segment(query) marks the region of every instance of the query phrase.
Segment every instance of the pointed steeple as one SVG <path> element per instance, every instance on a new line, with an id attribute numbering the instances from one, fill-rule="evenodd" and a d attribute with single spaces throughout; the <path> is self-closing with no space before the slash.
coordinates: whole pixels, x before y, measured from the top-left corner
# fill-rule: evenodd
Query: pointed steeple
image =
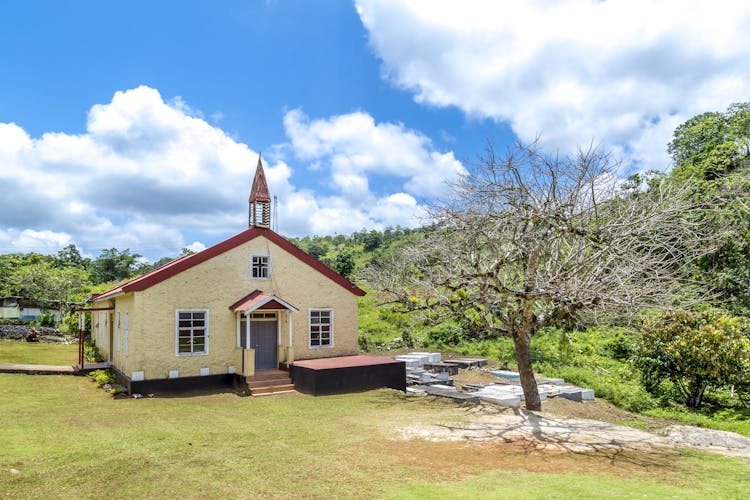
<path id="1" fill-rule="evenodd" d="M 249 227 L 259 227 L 270 228 L 271 216 L 271 199 L 264 172 L 260 154 L 249 198 Z"/>

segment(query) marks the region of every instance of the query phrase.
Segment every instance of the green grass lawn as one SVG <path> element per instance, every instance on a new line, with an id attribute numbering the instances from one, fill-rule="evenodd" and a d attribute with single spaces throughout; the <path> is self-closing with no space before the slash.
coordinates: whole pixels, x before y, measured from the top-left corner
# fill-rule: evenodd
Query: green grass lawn
<path id="1" fill-rule="evenodd" d="M 318 398 L 297 394 L 245 399 L 229 394 L 176 398 L 113 399 L 84 377 L 0 374 L 0 497 L 19 498 L 124 497 L 151 498 L 202 497 L 268 497 L 519 498 L 540 497 L 573 498 L 697 497 L 741 498 L 750 490 L 750 464 L 746 461 L 686 452 L 658 454 L 554 454 L 531 451 L 522 446 L 504 443 L 405 441 L 389 439 L 397 428 L 421 422 L 456 424 L 469 417 L 465 409 L 445 402 L 407 396 L 390 390 Z"/>
<path id="2" fill-rule="evenodd" d="M 65 365 L 69 366 L 77 363 L 78 349 L 77 344 L 55 344 L 28 342 L 9 340 L 0 340 L 0 363 L 34 364 L 51 365 Z"/>

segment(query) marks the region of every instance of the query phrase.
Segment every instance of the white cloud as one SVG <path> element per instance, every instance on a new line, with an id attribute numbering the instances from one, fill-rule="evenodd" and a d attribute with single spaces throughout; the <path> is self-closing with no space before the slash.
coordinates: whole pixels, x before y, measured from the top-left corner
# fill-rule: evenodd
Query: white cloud
<path id="1" fill-rule="evenodd" d="M 195 252 L 199 252 L 207 248 L 206 245 L 199 241 L 195 241 L 186 247 L 187 249 L 192 251 Z"/>
<path id="2" fill-rule="evenodd" d="M 155 89 L 141 87 L 115 94 L 111 103 L 94 105 L 88 114 L 87 129 L 84 134 L 47 133 L 34 139 L 15 124 L 0 124 L 0 182 L 6 189 L 0 200 L 0 229 L 5 233 L 0 242 L 0 251 L 54 251 L 69 243 L 75 243 L 96 255 L 100 249 L 110 247 L 129 248 L 153 258 L 178 252 L 185 244 L 185 232 L 193 230 L 218 233 L 235 232 L 243 227 L 243 206 L 257 154 L 199 118 L 185 114 L 189 107 L 180 98 L 166 104 Z"/>
<path id="3" fill-rule="evenodd" d="M 446 193 L 447 180 L 455 180 L 457 176 L 466 172 L 452 152 L 442 153 L 435 150 L 430 139 L 416 131 L 407 129 L 403 124 L 385 123 L 376 123 L 372 116 L 363 112 L 358 112 L 321 119 L 310 120 L 301 110 L 297 109 L 285 113 L 284 124 L 295 154 L 300 158 L 318 165 L 322 162 L 331 165 L 335 187 L 344 195 L 352 199 L 371 198 L 368 176 L 385 175 L 404 179 L 403 188 L 406 192 L 422 197 L 433 197 Z"/>
<path id="4" fill-rule="evenodd" d="M 664 168 L 669 164 L 665 149 L 675 126 L 697 113 L 724 109 L 729 103 L 747 100 L 750 89 L 750 2 L 731 2 L 620 0 L 576 0 L 553 2 L 440 1 L 356 0 L 358 12 L 369 34 L 371 45 L 383 62 L 384 75 L 397 85 L 414 92 L 416 101 L 436 106 L 455 106 L 471 116 L 507 121 L 521 138 L 528 141 L 541 132 L 545 144 L 565 151 L 594 140 L 614 149 L 641 168 Z"/>
<path id="5" fill-rule="evenodd" d="M 85 253 L 96 256 L 102 248 L 130 249 L 153 260 L 163 256 L 176 255 L 185 247 L 198 250 L 247 227 L 247 198 L 258 154 L 207 122 L 180 97 L 166 102 L 157 90 L 145 86 L 115 93 L 110 103 L 91 106 L 85 134 L 47 133 L 35 139 L 14 123 L 0 123 L 0 184 L 4 187 L 0 202 L 0 252 L 39 252 L 52 253 L 73 242 Z M 279 197 L 278 230 L 287 235 L 347 233 L 364 228 L 381 228 L 391 225 L 413 226 L 422 209 L 415 197 L 440 191 L 442 180 L 464 170 L 451 153 L 435 152 L 428 138 L 397 124 L 377 124 L 365 112 L 312 121 L 296 110 L 284 118 L 291 143 L 274 148 L 276 161 L 264 163 L 271 193 Z M 310 164 L 318 169 L 312 177 L 321 184 L 302 188 L 293 184 L 294 171 L 282 156 L 290 151 L 301 161 L 300 172 L 308 172 Z M 373 175 L 397 180 L 403 188 L 372 191 Z M 332 185 L 337 189 L 320 191 Z"/>
<path id="6" fill-rule="evenodd" d="M 10 253 L 25 253 L 29 252 L 50 253 L 54 252 L 73 242 L 73 238 L 70 234 L 45 230 L 39 231 L 28 229 L 21 230 L 13 229 L 6 230 L 0 229 L 0 247 L 7 248 Z"/>

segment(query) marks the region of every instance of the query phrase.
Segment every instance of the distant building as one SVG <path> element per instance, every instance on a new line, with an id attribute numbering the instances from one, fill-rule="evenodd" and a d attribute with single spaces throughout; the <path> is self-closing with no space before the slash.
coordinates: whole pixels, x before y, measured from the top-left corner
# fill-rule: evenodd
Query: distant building
<path id="1" fill-rule="evenodd" d="M 0 318 L 5 319 L 33 321 L 37 321 L 44 312 L 54 315 L 56 325 L 60 323 L 62 315 L 62 310 L 67 308 L 70 304 L 54 301 L 48 304 L 43 304 L 38 301 L 21 297 L 14 296 L 0 297 Z"/>

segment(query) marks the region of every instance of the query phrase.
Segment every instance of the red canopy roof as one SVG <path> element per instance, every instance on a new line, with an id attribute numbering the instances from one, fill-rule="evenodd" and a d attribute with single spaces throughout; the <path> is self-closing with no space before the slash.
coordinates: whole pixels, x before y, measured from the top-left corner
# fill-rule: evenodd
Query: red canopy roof
<path id="1" fill-rule="evenodd" d="M 274 310 L 279 309 L 285 309 L 297 312 L 300 310 L 287 302 L 274 295 L 265 293 L 260 290 L 255 290 L 228 307 L 234 312 L 241 312 L 246 313 L 261 309 L 265 310 L 270 309 Z"/>

